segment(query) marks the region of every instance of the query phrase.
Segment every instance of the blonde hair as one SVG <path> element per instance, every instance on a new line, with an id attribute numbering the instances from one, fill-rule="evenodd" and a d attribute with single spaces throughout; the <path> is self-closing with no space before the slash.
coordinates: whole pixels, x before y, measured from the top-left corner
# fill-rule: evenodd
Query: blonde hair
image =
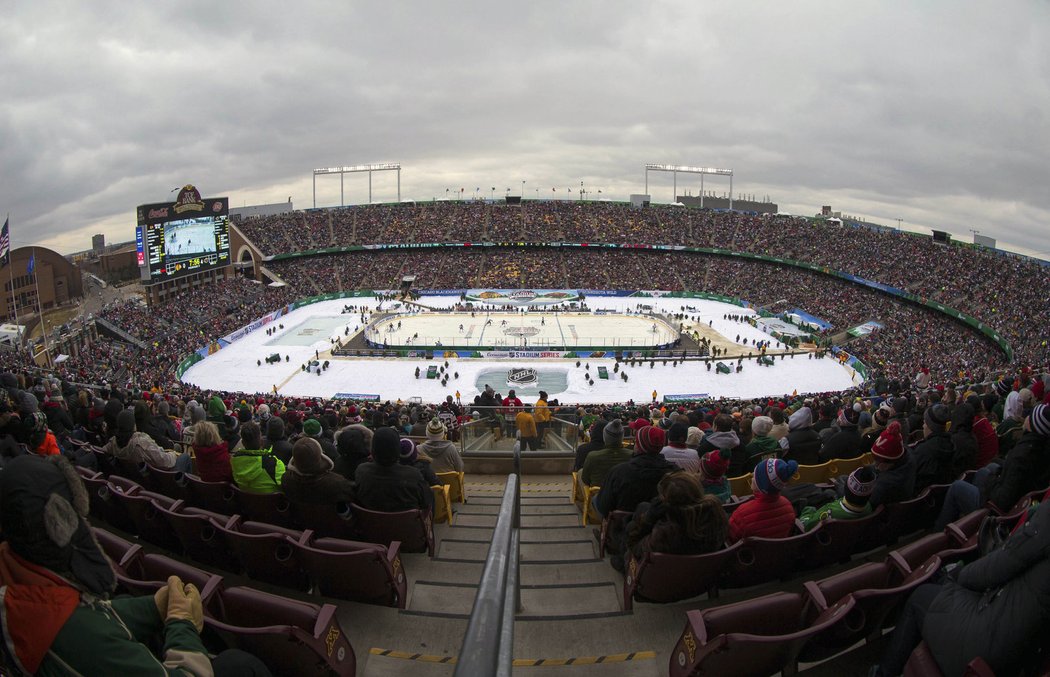
<path id="1" fill-rule="evenodd" d="M 222 442 L 222 440 L 217 427 L 214 423 L 206 421 L 202 421 L 194 424 L 193 446 L 198 447 L 203 447 L 216 446 Z"/>

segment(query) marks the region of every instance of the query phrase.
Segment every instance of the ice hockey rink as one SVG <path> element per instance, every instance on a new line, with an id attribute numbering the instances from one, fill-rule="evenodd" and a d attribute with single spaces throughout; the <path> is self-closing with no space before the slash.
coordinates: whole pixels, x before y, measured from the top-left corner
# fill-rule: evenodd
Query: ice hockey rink
<path id="1" fill-rule="evenodd" d="M 205 253 L 211 253 L 216 251 L 214 227 L 212 224 L 200 224 L 191 220 L 184 223 L 180 222 L 170 222 L 165 227 L 165 254 L 169 257 L 177 257 Z"/>
<path id="2" fill-rule="evenodd" d="M 188 369 L 182 380 L 201 387 L 263 393 L 277 391 L 283 395 L 324 397 L 366 395 L 393 400 L 418 397 L 425 401 L 439 401 L 458 392 L 463 402 L 469 402 L 487 384 L 504 393 L 509 386 L 498 379 L 513 367 L 531 366 L 560 386 L 560 391 L 547 393 L 563 402 L 595 403 L 649 400 L 653 391 L 662 396 L 750 397 L 845 390 L 860 382 L 853 370 L 831 358 L 812 359 L 806 354 L 776 358 L 773 367 L 759 366 L 755 360 L 744 360 L 741 373 L 719 374 L 702 362 L 644 364 L 615 371 L 612 357 L 581 359 L 579 368 L 575 360 L 517 357 L 517 349 L 509 348 L 504 359 L 437 357 L 431 360 L 404 358 L 339 358 L 329 354 L 334 341 L 362 329 L 361 310 L 376 310 L 376 299 L 351 298 L 313 304 L 297 309 L 216 352 Z M 770 339 L 769 335 L 746 323 L 725 319 L 725 315 L 750 315 L 753 311 L 720 302 L 694 299 L 642 299 L 657 312 L 687 312 L 692 323 L 705 325 L 732 343 Z M 589 297 L 586 302 L 592 311 L 637 312 L 641 305 L 639 298 Z M 424 375 L 429 365 L 443 366 L 447 360 L 450 379 L 445 387 L 436 379 L 415 376 L 417 366 Z M 620 316 L 591 315 L 611 338 L 620 335 Z M 329 368 L 320 374 L 300 368 L 316 358 L 329 361 Z M 453 301 L 448 297 L 422 297 L 419 303 L 443 309 Z M 394 309 L 388 301 L 380 310 L 402 313 L 403 330 L 409 314 L 405 305 Z M 598 366 L 605 366 L 612 376 L 607 380 L 597 378 Z M 269 365 L 264 358 L 276 353 L 286 359 Z M 626 338 L 643 329 L 622 329 Z M 492 313 L 510 321 L 516 314 Z M 448 317 L 439 319 L 439 327 L 448 327 Z M 342 313 L 346 306 L 354 306 L 353 312 Z M 451 321 L 458 336 L 459 322 Z M 624 371 L 628 376 L 626 383 L 619 374 Z"/>

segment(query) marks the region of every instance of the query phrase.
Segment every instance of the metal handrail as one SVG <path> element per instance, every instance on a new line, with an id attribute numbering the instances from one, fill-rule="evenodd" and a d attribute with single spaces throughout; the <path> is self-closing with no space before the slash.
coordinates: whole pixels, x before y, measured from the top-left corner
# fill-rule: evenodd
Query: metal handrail
<path id="1" fill-rule="evenodd" d="M 499 677 L 510 677 L 513 666 L 513 629 L 515 616 L 520 607 L 519 564 L 520 546 L 520 454 L 516 451 L 514 457 L 514 472 L 507 477 L 507 483 L 490 546 L 454 673 L 455 677 L 473 677 L 477 675 L 495 675 Z"/>

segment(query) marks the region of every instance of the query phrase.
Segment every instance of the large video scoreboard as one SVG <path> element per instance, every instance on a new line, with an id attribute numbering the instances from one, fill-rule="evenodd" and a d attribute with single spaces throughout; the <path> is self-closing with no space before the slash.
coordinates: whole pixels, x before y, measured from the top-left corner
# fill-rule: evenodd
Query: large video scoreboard
<path id="1" fill-rule="evenodd" d="M 201 198 L 196 188 L 188 184 L 180 192 L 175 202 L 156 203 L 141 205 L 137 208 L 136 246 L 139 266 L 146 269 L 147 274 L 144 278 L 154 282 L 191 273 L 230 265 L 228 198 Z"/>

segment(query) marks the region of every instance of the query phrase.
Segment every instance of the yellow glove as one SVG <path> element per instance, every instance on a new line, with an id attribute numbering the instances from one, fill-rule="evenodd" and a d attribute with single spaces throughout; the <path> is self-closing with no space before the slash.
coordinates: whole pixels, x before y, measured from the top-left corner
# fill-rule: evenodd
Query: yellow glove
<path id="1" fill-rule="evenodd" d="M 168 605 L 166 617 L 166 621 L 179 619 L 190 620 L 199 632 L 203 629 L 203 614 L 202 601 L 198 590 L 192 583 L 183 585 L 182 581 L 175 575 L 168 578 Z"/>
<path id="2" fill-rule="evenodd" d="M 168 592 L 168 586 L 164 585 L 155 592 L 154 599 L 160 618 L 164 618 L 167 616 L 169 595 Z"/>

